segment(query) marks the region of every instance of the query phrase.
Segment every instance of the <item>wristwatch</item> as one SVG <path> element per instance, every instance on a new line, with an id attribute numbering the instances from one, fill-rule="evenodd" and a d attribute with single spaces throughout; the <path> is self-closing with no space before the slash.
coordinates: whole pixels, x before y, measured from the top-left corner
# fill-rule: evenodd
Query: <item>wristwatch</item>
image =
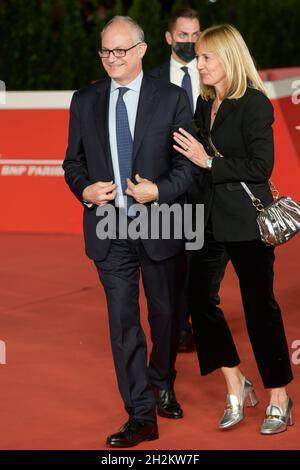
<path id="1" fill-rule="evenodd" d="M 213 157 L 209 156 L 208 158 L 207 165 L 207 169 L 211 170 L 212 166 Z"/>
<path id="2" fill-rule="evenodd" d="M 92 208 L 94 204 L 90 202 L 83 200 L 82 203 L 83 201 L 83 205 L 90 209 Z"/>

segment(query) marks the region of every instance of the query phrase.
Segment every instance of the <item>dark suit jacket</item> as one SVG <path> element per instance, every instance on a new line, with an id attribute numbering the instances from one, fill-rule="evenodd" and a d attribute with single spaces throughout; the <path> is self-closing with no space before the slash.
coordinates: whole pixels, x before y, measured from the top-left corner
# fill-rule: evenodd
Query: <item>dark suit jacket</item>
<path id="1" fill-rule="evenodd" d="M 168 60 L 168 61 L 157 67 L 149 72 L 149 75 L 160 79 L 166 82 L 170 82 L 170 60 Z"/>
<path id="2" fill-rule="evenodd" d="M 273 108 L 271 102 L 262 92 L 248 87 L 243 97 L 237 100 L 225 99 L 221 105 L 211 130 L 211 137 L 215 146 L 224 158 L 215 157 L 213 161 L 212 170 L 204 170 L 198 180 L 196 180 L 189 190 L 188 197 L 190 202 L 205 203 L 205 221 L 211 213 L 214 235 L 216 240 L 226 242 L 259 239 L 259 230 L 256 220 L 258 213 L 249 197 L 239 182 L 243 181 L 247 183 L 254 195 L 266 205 L 273 201 L 268 182 L 272 172 L 274 160 L 274 150 L 272 125 L 273 121 Z M 195 118 L 207 134 L 209 131 L 212 100 L 206 101 L 199 97 L 195 114 Z"/>
<path id="3" fill-rule="evenodd" d="M 184 157 L 173 151 L 172 125 L 190 120 L 192 116 L 190 111 L 189 104 L 185 91 L 175 85 L 144 75 L 141 87 L 134 134 L 133 167 L 132 175 L 137 174 L 156 183 L 159 190 L 159 202 L 171 204 L 175 202 L 183 202 L 184 195 L 192 180 L 191 164 Z M 63 166 L 65 173 L 65 178 L 70 188 L 77 198 L 82 202 L 82 191 L 90 184 L 99 181 L 109 181 L 114 179 L 110 150 L 108 128 L 108 111 L 111 79 L 107 78 L 74 93 L 71 104 L 68 148 Z M 84 208 L 84 231 L 86 252 L 89 257 L 96 260 L 101 260 L 106 257 L 111 243 L 109 239 L 101 240 L 96 237 L 96 226 L 100 219 L 96 214 L 97 207 L 93 206 L 91 210 Z M 152 240 L 143 240 L 144 246 L 150 258 L 160 260 L 173 256 L 184 249 L 184 240 Z"/>

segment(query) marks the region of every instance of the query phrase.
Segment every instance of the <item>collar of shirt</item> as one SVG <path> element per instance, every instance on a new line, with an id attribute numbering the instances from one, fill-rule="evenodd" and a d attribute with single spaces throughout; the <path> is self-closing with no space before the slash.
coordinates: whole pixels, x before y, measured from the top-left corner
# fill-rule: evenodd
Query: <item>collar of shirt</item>
<path id="1" fill-rule="evenodd" d="M 184 73 L 181 67 L 186 66 L 188 69 L 191 80 L 192 87 L 193 99 L 194 108 L 195 110 L 197 101 L 200 91 L 200 76 L 199 72 L 197 68 L 197 59 L 195 58 L 187 64 L 182 64 L 177 61 L 171 56 L 170 63 L 170 81 L 178 86 L 182 86 L 182 82 L 184 75 Z"/>
<path id="2" fill-rule="evenodd" d="M 191 61 L 187 63 L 183 64 L 177 61 L 171 56 L 170 60 L 171 66 L 179 70 L 179 68 L 183 74 L 183 72 L 181 69 L 184 65 L 185 66 L 190 70 L 194 71 L 196 70 L 197 72 L 197 58 L 195 58 Z"/>
<path id="3" fill-rule="evenodd" d="M 143 76 L 143 71 L 141 71 L 135 79 L 130 82 L 126 85 L 122 85 L 113 79 L 111 81 L 111 88 L 110 92 L 112 93 L 116 91 L 118 88 L 123 87 L 129 88 L 130 90 L 134 91 L 139 92 L 141 87 Z"/>

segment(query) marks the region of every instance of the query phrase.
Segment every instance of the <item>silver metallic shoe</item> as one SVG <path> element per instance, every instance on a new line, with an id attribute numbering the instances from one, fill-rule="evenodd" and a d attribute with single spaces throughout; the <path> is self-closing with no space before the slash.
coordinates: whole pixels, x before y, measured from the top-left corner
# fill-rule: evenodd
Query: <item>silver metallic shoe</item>
<path id="1" fill-rule="evenodd" d="M 291 426 L 293 424 L 292 417 L 291 408 L 292 410 L 293 402 L 289 396 L 285 413 L 283 413 L 282 409 L 277 405 L 272 404 L 267 407 L 266 414 L 264 421 L 261 427 L 260 434 L 276 434 L 285 431 L 287 428 L 287 426 Z"/>
<path id="2" fill-rule="evenodd" d="M 256 406 L 258 402 L 252 383 L 244 376 L 244 383 L 241 392 L 241 397 L 239 401 L 237 396 L 229 394 L 226 401 L 227 403 L 223 416 L 219 423 L 219 429 L 226 429 L 230 428 L 238 423 L 243 420 L 244 416 L 244 405 L 247 400 L 247 406 L 252 407 Z"/>

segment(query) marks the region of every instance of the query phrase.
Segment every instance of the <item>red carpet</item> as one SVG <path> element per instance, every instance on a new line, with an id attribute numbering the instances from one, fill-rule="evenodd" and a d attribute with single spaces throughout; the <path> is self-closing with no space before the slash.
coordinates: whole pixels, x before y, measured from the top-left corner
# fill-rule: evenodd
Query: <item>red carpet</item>
<path id="1" fill-rule="evenodd" d="M 109 344 L 105 301 L 94 267 L 84 256 L 82 237 L 75 235 L 40 235 L 0 234 L 1 265 L 0 270 L 0 340 L 6 344 L 6 364 L 0 364 L 0 417 L 0 449 L 107 449 L 105 442 L 106 435 L 117 430 L 127 418 L 117 389 Z M 258 431 L 267 404 L 268 394 L 263 390 L 246 334 L 241 312 L 241 303 L 235 276 L 229 266 L 222 290 L 222 303 L 233 331 L 242 361 L 243 370 L 255 384 L 260 403 L 255 409 L 246 409 L 246 419 L 236 428 L 226 432 L 218 431 L 217 424 L 223 410 L 226 391 L 219 371 L 207 377 L 200 378 L 195 354 L 180 354 L 177 364 L 178 376 L 176 387 L 177 395 L 185 411 L 185 419 L 176 421 L 159 418 L 160 440 L 141 444 L 138 449 L 300 449 L 300 408 L 299 404 L 300 364 L 293 366 L 295 378 L 289 389 L 294 402 L 294 425 L 286 432 L 276 436 L 261 436 Z M 290 351 L 300 361 L 299 275 L 300 241 L 300 237 L 277 249 L 276 292 L 283 311 Z M 298 354 L 290 347 L 298 339 Z M 142 317 L 146 318 L 145 304 L 143 299 Z"/>

